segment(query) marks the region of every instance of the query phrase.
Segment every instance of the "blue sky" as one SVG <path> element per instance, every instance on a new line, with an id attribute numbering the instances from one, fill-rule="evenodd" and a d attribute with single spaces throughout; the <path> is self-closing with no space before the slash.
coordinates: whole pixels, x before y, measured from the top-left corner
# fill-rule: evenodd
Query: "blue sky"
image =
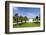
<path id="1" fill-rule="evenodd" d="M 17 12 L 19 16 L 24 16 L 22 17 L 27 16 L 29 18 L 33 18 L 37 16 L 39 16 L 40 10 L 40 8 L 36 8 L 28 7 L 13 7 L 13 17 Z"/>

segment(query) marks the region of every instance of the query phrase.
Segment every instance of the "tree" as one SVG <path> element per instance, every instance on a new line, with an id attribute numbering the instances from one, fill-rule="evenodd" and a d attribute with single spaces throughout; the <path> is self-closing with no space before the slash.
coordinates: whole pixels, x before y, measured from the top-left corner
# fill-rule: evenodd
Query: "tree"
<path id="1" fill-rule="evenodd" d="M 36 21 L 38 21 L 38 18 L 40 17 L 36 16 Z"/>
<path id="2" fill-rule="evenodd" d="M 23 18 L 24 17 L 20 16 L 21 23 L 23 23 Z"/>
<path id="3" fill-rule="evenodd" d="M 18 13 L 15 14 L 15 19 L 18 25 Z"/>
<path id="4" fill-rule="evenodd" d="M 16 19 L 15 21 L 15 16 L 13 16 L 13 23 L 15 23 Z"/>
<path id="5" fill-rule="evenodd" d="M 40 13 L 38 16 L 39 18 L 38 18 L 40 22 Z"/>
<path id="6" fill-rule="evenodd" d="M 26 15 L 24 18 L 25 24 L 28 19 Z"/>

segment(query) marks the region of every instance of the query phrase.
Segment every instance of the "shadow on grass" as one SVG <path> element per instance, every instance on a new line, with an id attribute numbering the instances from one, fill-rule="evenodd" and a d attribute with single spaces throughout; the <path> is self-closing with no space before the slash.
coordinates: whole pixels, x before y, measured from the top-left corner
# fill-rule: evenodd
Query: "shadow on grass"
<path id="1" fill-rule="evenodd" d="M 40 26 L 40 22 L 31 22 L 29 23 L 28 21 L 27 23 L 15 24 L 13 24 L 13 28 L 18 28 L 29 27 L 39 27 Z"/>
<path id="2" fill-rule="evenodd" d="M 32 23 L 39 24 L 40 24 L 40 22 L 34 22 Z"/>

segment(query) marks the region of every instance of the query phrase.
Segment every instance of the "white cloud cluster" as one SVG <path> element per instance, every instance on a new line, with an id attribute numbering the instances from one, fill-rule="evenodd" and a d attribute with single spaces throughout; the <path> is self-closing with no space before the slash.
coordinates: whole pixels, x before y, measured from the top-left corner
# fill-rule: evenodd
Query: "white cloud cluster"
<path id="1" fill-rule="evenodd" d="M 31 13 L 27 13 L 27 17 L 30 18 L 34 18 L 35 16 L 35 15 Z"/>
<path id="2" fill-rule="evenodd" d="M 18 10 L 19 9 L 15 7 L 14 10 Z"/>

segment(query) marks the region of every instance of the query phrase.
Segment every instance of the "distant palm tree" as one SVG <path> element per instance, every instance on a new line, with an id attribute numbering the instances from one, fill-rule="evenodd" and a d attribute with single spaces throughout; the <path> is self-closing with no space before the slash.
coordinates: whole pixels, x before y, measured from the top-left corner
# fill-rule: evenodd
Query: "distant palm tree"
<path id="1" fill-rule="evenodd" d="M 24 18 L 25 24 L 28 19 L 26 15 Z"/>
<path id="2" fill-rule="evenodd" d="M 20 16 L 21 24 L 23 23 L 23 16 Z"/>
<path id="3" fill-rule="evenodd" d="M 13 23 L 16 21 L 15 16 L 13 16 Z"/>
<path id="4" fill-rule="evenodd" d="M 40 13 L 38 16 L 39 18 L 38 18 L 40 22 Z"/>
<path id="5" fill-rule="evenodd" d="M 15 19 L 18 25 L 18 13 L 16 13 L 15 16 L 16 19 Z"/>
<path id="6" fill-rule="evenodd" d="M 40 17 L 36 16 L 36 21 L 38 21 L 38 18 Z"/>

